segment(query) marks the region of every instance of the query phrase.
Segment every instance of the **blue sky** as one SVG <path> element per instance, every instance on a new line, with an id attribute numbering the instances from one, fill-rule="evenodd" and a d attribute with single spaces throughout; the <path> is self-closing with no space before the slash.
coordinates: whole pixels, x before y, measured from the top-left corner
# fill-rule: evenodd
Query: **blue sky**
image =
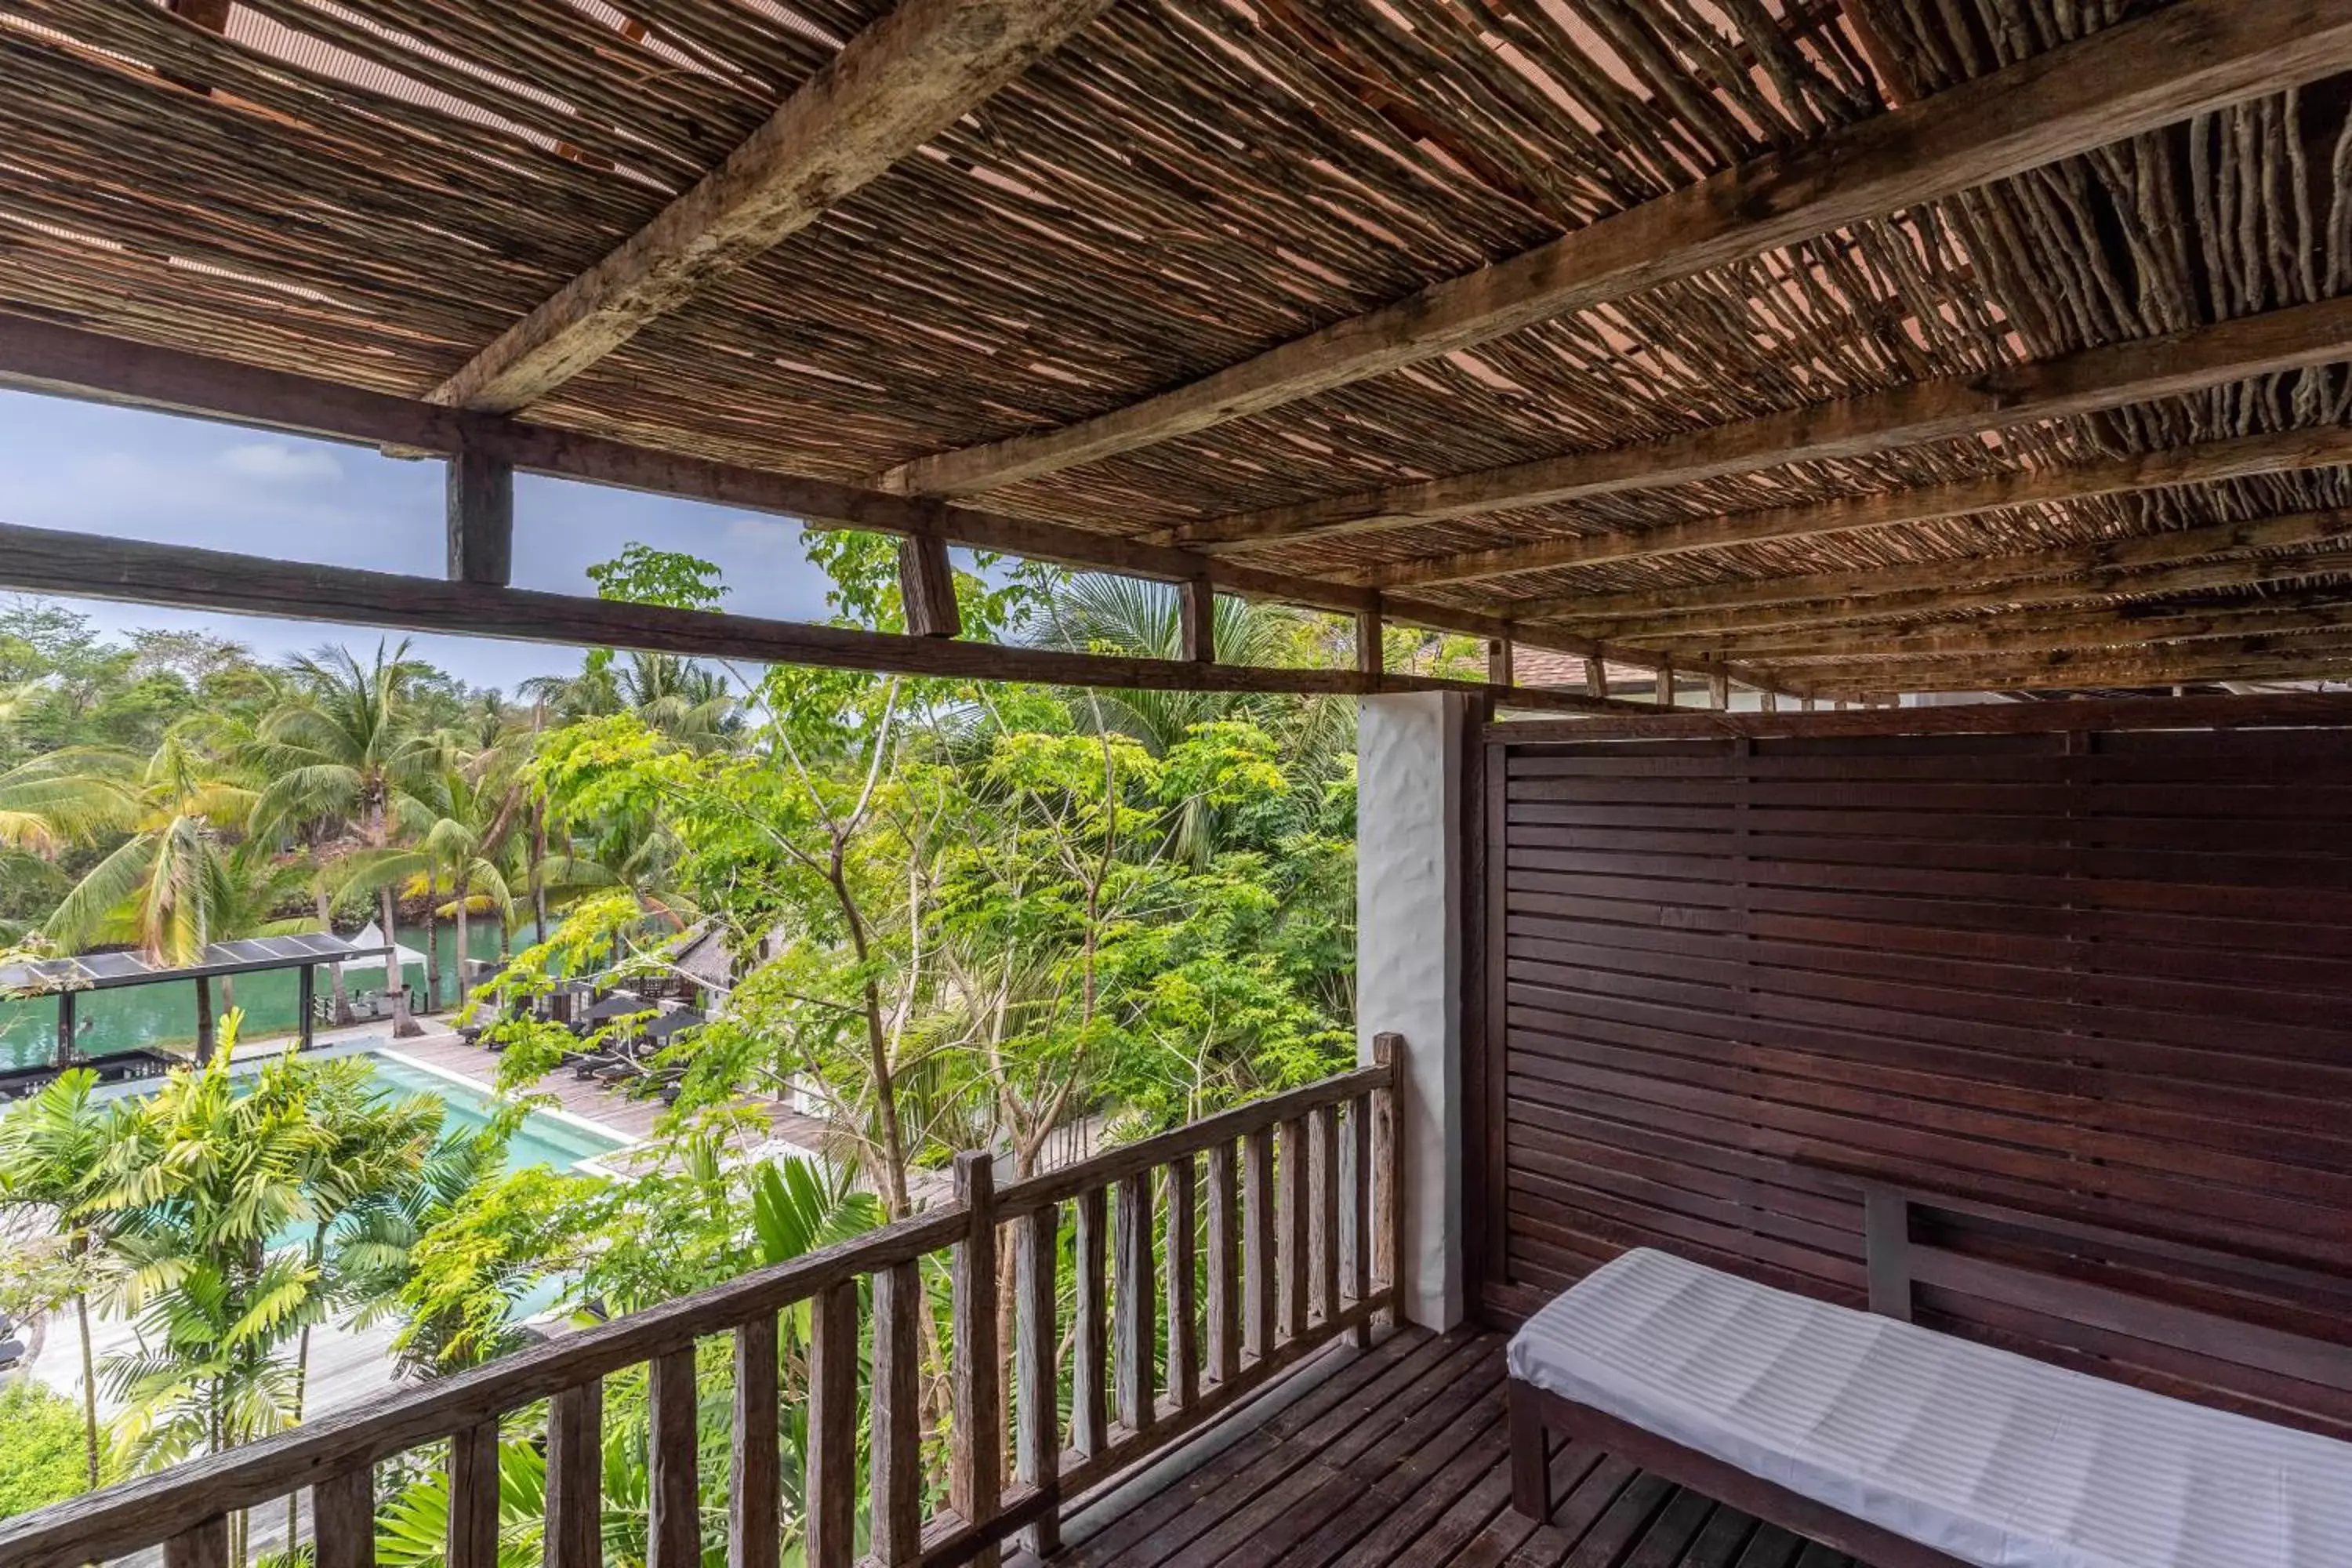
<path id="1" fill-rule="evenodd" d="M 46 396 L 0 391 L 0 521 L 184 544 L 339 565 L 437 576 L 444 571 L 442 466 L 386 458 L 373 449 Z M 635 542 L 696 553 L 721 566 L 730 612 L 793 619 L 824 619 L 824 580 L 801 551 L 799 525 L 789 520 L 525 475 L 516 484 L 515 585 L 578 594 L 593 592 L 584 570 Z M 109 632 L 141 626 L 203 628 L 239 639 L 266 658 L 336 641 L 371 644 L 380 633 L 330 625 L 94 601 L 64 600 Z M 417 636 L 416 651 L 471 683 L 509 688 L 529 675 L 576 668 L 578 654 L 552 647 L 484 638 Z"/>

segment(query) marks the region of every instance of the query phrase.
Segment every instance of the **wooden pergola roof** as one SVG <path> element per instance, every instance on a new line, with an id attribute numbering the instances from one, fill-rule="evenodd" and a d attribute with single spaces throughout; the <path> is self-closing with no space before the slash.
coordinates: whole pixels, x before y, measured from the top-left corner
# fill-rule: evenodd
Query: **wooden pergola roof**
<path id="1" fill-rule="evenodd" d="M 501 475 L 521 466 L 906 534 L 913 598 L 927 558 L 958 542 L 1805 693 L 2183 684 L 2352 673 L 2352 5 L 2326 0 L 19 0 L 0 15 L 0 382 L 183 408 L 453 456 L 453 618 L 503 582 Z M 92 556 L 8 527 L 0 581 L 62 591 L 187 594 L 189 559 Z"/>

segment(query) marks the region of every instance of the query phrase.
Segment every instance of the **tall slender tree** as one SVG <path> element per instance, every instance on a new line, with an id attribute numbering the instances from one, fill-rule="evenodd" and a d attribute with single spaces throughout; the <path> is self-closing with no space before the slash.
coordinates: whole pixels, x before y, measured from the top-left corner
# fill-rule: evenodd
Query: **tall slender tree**
<path id="1" fill-rule="evenodd" d="M 343 826 L 356 829 L 364 846 L 379 851 L 392 847 L 418 816 L 418 795 L 435 784 L 442 749 L 417 723 L 411 699 L 415 683 L 431 674 L 430 667 L 411 657 L 408 641 L 391 647 L 379 642 L 372 662 L 364 664 L 346 647 L 328 647 L 291 661 L 294 691 L 263 719 L 254 752 L 268 781 L 254 808 L 254 826 L 265 833 Z M 384 940 L 394 941 L 397 914 L 393 884 L 385 880 L 376 889 Z"/>
<path id="2" fill-rule="evenodd" d="M 74 1310 L 79 1346 L 88 1484 L 95 1489 L 101 1477 L 100 1441 L 89 1297 L 102 1261 L 108 1218 L 91 1206 L 109 1124 L 108 1111 L 91 1098 L 98 1078 L 87 1068 L 67 1071 L 0 1120 L 0 1205 L 43 1211 L 62 1247 L 64 1268 L 57 1276 Z"/>

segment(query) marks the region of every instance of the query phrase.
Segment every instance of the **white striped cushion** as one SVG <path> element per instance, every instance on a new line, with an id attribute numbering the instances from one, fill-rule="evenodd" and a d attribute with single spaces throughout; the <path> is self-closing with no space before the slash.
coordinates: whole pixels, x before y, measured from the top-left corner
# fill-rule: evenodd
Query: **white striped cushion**
<path id="1" fill-rule="evenodd" d="M 1830 1507 L 1984 1568 L 2352 1568 L 2352 1445 L 2207 1408 L 1879 1317 L 1811 1300 L 1653 1250 L 1640 1248 L 1611 1262 L 1542 1309 L 1512 1341 L 1507 1360 L 1512 1375 L 1570 1401 L 1593 1407 Z"/>

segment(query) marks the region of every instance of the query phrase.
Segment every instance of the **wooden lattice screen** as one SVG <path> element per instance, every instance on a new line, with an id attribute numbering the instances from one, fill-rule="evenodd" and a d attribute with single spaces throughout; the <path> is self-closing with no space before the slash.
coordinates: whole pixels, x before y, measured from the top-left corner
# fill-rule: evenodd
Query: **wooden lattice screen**
<path id="1" fill-rule="evenodd" d="M 1627 1246 L 1656 1245 L 1781 1286 L 1858 1306 L 1864 1301 L 1861 1176 L 2327 1269 L 2342 1286 L 2296 1274 L 2248 1291 L 2161 1257 L 2041 1256 L 2051 1269 L 2129 1280 L 2151 1298 L 2351 1344 L 2352 1297 L 2352 731 L 2312 730 L 1489 745 L 1486 771 L 1487 942 L 1473 1186 L 1481 1296 L 1491 1314 L 1508 1321 Z M 2138 1342 L 2125 1324 L 2081 1325 L 1944 1292 L 1925 1300 L 1922 1320 L 2189 1395 L 2347 1435 L 2352 1411 L 2296 1381 Z M 2011 1257 L 2039 1245 L 1988 1226 L 1959 1243 Z"/>

